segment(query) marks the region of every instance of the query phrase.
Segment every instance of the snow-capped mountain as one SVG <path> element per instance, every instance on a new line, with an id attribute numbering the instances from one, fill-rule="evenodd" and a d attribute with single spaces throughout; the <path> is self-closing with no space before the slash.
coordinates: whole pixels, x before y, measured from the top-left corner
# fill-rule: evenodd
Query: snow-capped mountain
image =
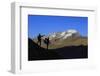
<path id="1" fill-rule="evenodd" d="M 78 31 L 73 29 L 72 29 L 65 31 L 61 32 L 57 32 L 49 34 L 48 37 L 51 39 L 49 40 L 56 39 L 66 39 L 72 37 L 79 37 L 80 35 Z"/>
<path id="2" fill-rule="evenodd" d="M 48 36 L 50 41 L 49 48 L 52 49 L 56 48 L 54 49 L 59 48 L 60 48 L 68 46 L 73 46 L 86 45 L 88 44 L 87 40 L 88 38 L 80 35 L 80 34 L 77 30 L 73 29 L 68 29 L 70 30 L 60 32 L 56 32 L 48 34 L 49 35 L 45 35 L 42 37 L 41 44 L 42 46 L 40 47 L 46 48 L 46 44 L 44 42 L 45 38 L 48 38 Z M 35 38 L 32 40 L 36 43 L 39 41 L 37 40 L 39 39 Z"/>

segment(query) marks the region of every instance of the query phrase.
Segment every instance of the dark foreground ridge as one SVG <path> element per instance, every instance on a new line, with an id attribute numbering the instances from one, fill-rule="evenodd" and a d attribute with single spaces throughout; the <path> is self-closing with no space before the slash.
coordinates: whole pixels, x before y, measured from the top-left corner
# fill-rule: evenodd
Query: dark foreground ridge
<path id="1" fill-rule="evenodd" d="M 88 46 L 82 46 L 84 45 L 76 46 L 69 46 L 61 48 L 55 49 L 50 49 L 48 50 L 39 46 L 37 45 L 39 44 L 37 44 L 30 39 L 28 39 L 28 59 L 29 61 L 36 60 L 46 60 L 61 59 L 73 59 L 84 58 L 88 58 L 88 48 L 87 50 Z"/>

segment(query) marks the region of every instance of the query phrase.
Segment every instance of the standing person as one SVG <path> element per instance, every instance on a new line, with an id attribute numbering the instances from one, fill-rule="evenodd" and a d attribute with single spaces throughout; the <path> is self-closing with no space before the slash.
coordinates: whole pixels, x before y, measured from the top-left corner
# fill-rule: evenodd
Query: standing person
<path id="1" fill-rule="evenodd" d="M 43 36 L 39 33 L 39 34 L 37 37 L 38 41 L 37 44 L 38 42 L 41 47 L 41 41 Z"/>
<path id="2" fill-rule="evenodd" d="M 47 38 L 45 38 L 44 42 L 47 46 L 47 50 L 50 43 L 49 37 Z"/>

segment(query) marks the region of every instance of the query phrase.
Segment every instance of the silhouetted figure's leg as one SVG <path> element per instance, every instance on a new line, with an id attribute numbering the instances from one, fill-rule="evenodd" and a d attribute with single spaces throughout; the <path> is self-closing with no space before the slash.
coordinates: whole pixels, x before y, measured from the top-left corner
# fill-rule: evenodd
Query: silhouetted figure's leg
<path id="1" fill-rule="evenodd" d="M 48 43 L 47 45 L 47 51 L 48 49 Z"/>
<path id="2" fill-rule="evenodd" d="M 40 33 L 37 37 L 38 41 L 38 45 L 42 46 L 41 45 L 41 37 L 42 37 Z"/>
<path id="3" fill-rule="evenodd" d="M 40 41 L 40 47 L 41 45 L 41 39 Z"/>
<path id="4" fill-rule="evenodd" d="M 39 44 L 39 40 L 38 39 L 37 44 Z"/>
<path id="5" fill-rule="evenodd" d="M 47 50 L 50 42 L 49 39 L 49 38 L 48 36 L 47 41 Z"/>

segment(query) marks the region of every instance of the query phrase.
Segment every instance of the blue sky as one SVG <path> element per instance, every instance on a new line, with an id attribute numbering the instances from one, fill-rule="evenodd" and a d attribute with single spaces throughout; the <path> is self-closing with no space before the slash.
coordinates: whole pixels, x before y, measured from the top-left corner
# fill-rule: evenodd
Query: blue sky
<path id="1" fill-rule="evenodd" d="M 51 33 L 54 32 L 67 31 L 69 29 L 74 29 L 78 31 L 79 31 L 82 36 L 87 36 L 88 32 L 88 17 L 82 17 L 68 16 L 57 16 L 43 15 L 28 15 L 28 36 L 29 38 L 33 38 L 39 34 L 40 33 L 44 35 L 45 34 Z"/>

